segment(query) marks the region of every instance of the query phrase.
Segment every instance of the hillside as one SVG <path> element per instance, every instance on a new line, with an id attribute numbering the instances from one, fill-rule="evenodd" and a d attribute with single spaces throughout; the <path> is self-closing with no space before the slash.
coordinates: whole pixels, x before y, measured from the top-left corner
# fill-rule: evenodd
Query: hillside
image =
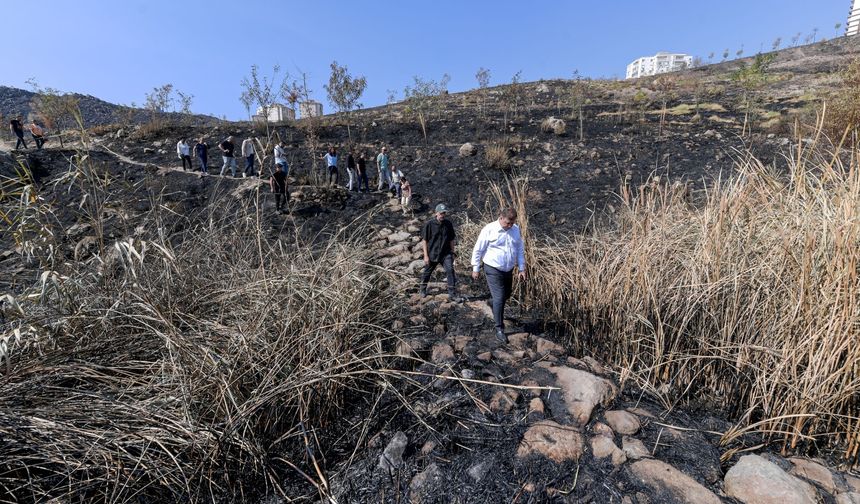
<path id="1" fill-rule="evenodd" d="M 409 102 L 275 127 L 273 137 L 287 141 L 292 193 L 289 215 L 276 212 L 265 178 L 219 176 L 221 161 L 213 146 L 228 135 L 257 136 L 265 174 L 273 165 L 260 125 L 228 123 L 135 128 L 128 123 L 98 128 L 68 144 L 37 151 L 0 151 L 4 229 L 0 239 L 0 285 L 6 374 L 0 389 L 0 447 L 6 455 L 0 477 L 4 500 L 66 500 L 396 502 L 796 502 L 860 503 L 854 421 L 858 419 L 856 364 L 856 264 L 847 250 L 857 250 L 851 193 L 851 147 L 831 157 L 827 139 L 814 140 L 815 113 L 840 85 L 839 71 L 860 54 L 860 37 L 778 51 L 750 114 L 731 75 L 748 59 L 693 69 L 663 80 L 534 82 L 442 95 L 427 110 L 426 138 Z M 524 210 L 521 222 L 529 240 L 529 281 L 518 286 L 508 311 L 508 344 L 494 339 L 486 285 L 468 278 L 468 253 L 481 225 L 497 217 L 500 196 Z M 459 235 L 457 270 L 463 304 L 447 299 L 439 272 L 426 298 L 417 294 L 417 275 L 423 265 L 418 230 L 440 200 L 448 204 Z M 345 190 L 345 151 L 365 152 L 371 161 L 383 145 L 414 185 L 415 205 L 407 213 L 385 192 L 356 193 Z M 208 138 L 210 175 L 182 171 L 174 151 L 177 138 Z M 817 395 L 807 409 L 776 420 L 779 403 L 826 388 L 845 391 L 831 411 Z M 341 152 L 340 185 L 320 184 L 321 155 L 330 144 Z M 804 355 L 793 355 L 774 338 L 774 326 L 799 313 L 786 345 Z M 800 178 L 797 159 L 828 165 L 817 193 L 813 167 Z M 800 278 L 802 295 L 794 313 L 777 310 L 797 292 L 779 287 Z M 806 342 L 821 334 L 846 343 L 807 351 Z M 762 338 L 735 352 L 731 331 Z M 791 383 L 774 382 L 762 399 L 759 382 L 785 371 Z M 809 385 L 808 369 L 845 371 Z M 841 267 L 849 280 L 830 284 L 815 283 Z M 808 214 L 835 221 L 792 228 Z M 784 251 L 792 261 L 781 270 L 767 261 Z M 749 253 L 740 260 L 728 255 L 734 245 Z M 581 140 L 575 100 L 583 101 Z M 757 216 L 776 215 L 760 226 Z"/>

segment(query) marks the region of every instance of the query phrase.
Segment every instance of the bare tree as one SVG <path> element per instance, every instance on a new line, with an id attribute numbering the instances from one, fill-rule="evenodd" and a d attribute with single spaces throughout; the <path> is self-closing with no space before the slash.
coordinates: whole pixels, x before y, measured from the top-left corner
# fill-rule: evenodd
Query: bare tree
<path id="1" fill-rule="evenodd" d="M 271 130 L 269 122 L 269 111 L 274 104 L 280 90 L 284 88 L 287 84 L 288 74 L 279 80 L 280 66 L 276 64 L 273 67 L 271 77 L 260 76 L 259 68 L 256 64 L 251 66 L 251 70 L 250 75 L 243 78 L 240 84 L 243 90 L 240 96 L 240 100 L 246 108 L 249 113 L 254 105 L 257 105 L 261 110 L 266 129 L 266 135 L 267 143 L 271 142 Z"/>
<path id="2" fill-rule="evenodd" d="M 31 108 L 47 129 L 56 130 L 59 138 L 61 147 L 64 147 L 63 130 L 74 127 L 76 122 L 76 118 L 80 116 L 79 111 L 79 100 L 77 96 L 69 93 L 63 93 L 53 88 L 41 88 L 33 78 L 26 80 L 35 94 L 30 103 Z"/>
<path id="3" fill-rule="evenodd" d="M 592 88 L 590 79 L 580 75 L 579 71 L 575 70 L 573 74 L 574 80 L 569 93 L 569 99 L 571 103 L 572 111 L 578 121 L 578 132 L 580 141 L 584 141 L 584 106 L 591 101 Z"/>
<path id="4" fill-rule="evenodd" d="M 779 49 L 781 45 L 782 41 L 782 39 L 781 37 L 777 37 L 773 42 L 772 46 L 772 50 L 775 51 Z"/>
<path id="5" fill-rule="evenodd" d="M 504 88 L 502 94 L 502 98 L 504 105 L 504 129 L 508 130 L 508 122 L 518 115 L 520 105 L 524 98 L 524 90 L 521 81 L 522 70 L 520 70 L 513 75 L 509 85 Z"/>
<path id="6" fill-rule="evenodd" d="M 800 32 L 797 32 L 791 39 L 792 47 L 796 47 L 802 35 Z"/>
<path id="7" fill-rule="evenodd" d="M 193 101 L 194 95 L 189 93 L 185 93 L 181 91 L 177 90 L 176 93 L 177 94 L 180 108 L 180 112 L 183 118 L 189 125 L 193 123 L 193 114 L 191 108 Z"/>
<path id="8" fill-rule="evenodd" d="M 722 61 L 724 61 L 728 59 L 730 53 L 728 48 L 726 48 L 722 54 Z"/>
<path id="9" fill-rule="evenodd" d="M 417 119 L 422 130 L 425 142 L 427 141 L 427 125 L 431 118 L 434 111 L 440 107 L 441 103 L 441 96 L 447 92 L 447 85 L 450 80 L 449 74 L 444 74 L 441 80 L 437 81 L 430 79 L 424 79 L 418 76 L 413 76 L 413 86 L 407 86 L 404 90 L 404 99 L 407 105 L 406 109 L 407 113 L 414 115 Z"/>
<path id="10" fill-rule="evenodd" d="M 715 56 L 715 54 L 714 52 L 710 52 L 707 58 L 708 64 L 711 64 Z"/>
<path id="11" fill-rule="evenodd" d="M 491 75 L 490 70 L 482 67 L 480 67 L 475 76 L 479 86 L 478 103 L 479 114 L 482 118 L 485 114 L 485 109 L 484 104 L 486 100 L 486 89 L 489 85 Z"/>
<path id="12" fill-rule="evenodd" d="M 324 86 L 327 92 L 329 102 L 337 111 L 346 115 L 346 119 L 348 131 L 348 136 L 351 142 L 350 115 L 352 110 L 362 106 L 359 100 L 367 85 L 366 77 L 362 76 L 354 78 L 350 75 L 347 66 L 339 66 L 335 60 L 330 64 L 331 72 L 328 85 Z"/>
<path id="13" fill-rule="evenodd" d="M 308 117 L 303 117 L 297 124 L 299 128 L 304 134 L 304 145 L 309 162 L 308 179 L 319 185 L 322 181 L 318 172 L 315 168 L 319 158 L 318 154 L 321 143 L 319 132 L 321 124 L 321 118 L 318 116 L 310 116 Z M 301 71 L 301 80 L 296 81 L 282 86 L 280 93 L 282 97 L 291 103 L 303 103 L 311 101 L 313 93 L 307 83 L 307 74 Z"/>

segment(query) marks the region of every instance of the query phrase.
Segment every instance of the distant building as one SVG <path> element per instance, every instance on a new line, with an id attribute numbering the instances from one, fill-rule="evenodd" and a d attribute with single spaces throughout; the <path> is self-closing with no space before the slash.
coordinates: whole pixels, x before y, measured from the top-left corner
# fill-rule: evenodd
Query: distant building
<path id="1" fill-rule="evenodd" d="M 314 117 L 323 116 L 323 108 L 322 104 L 313 100 L 308 101 L 300 103 L 299 108 L 300 118 Z"/>
<path id="2" fill-rule="evenodd" d="M 638 58 L 627 66 L 626 78 L 628 79 L 641 77 L 682 70 L 693 66 L 693 57 L 690 55 L 679 53 L 658 52 L 657 55 Z"/>
<path id="3" fill-rule="evenodd" d="M 291 120 L 295 120 L 295 111 L 291 108 L 281 104 L 272 104 L 268 109 L 268 121 L 276 123 L 283 122 Z M 254 118 L 261 121 L 264 120 L 264 112 L 263 107 L 258 107 Z"/>
<path id="4" fill-rule="evenodd" d="M 852 4 L 849 13 L 846 25 L 846 36 L 851 36 L 860 33 L 860 0 L 852 0 Z"/>

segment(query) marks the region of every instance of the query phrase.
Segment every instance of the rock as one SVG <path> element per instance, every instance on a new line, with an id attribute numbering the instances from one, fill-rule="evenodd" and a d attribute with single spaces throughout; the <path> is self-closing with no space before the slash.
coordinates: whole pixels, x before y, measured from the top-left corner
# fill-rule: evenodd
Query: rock
<path id="1" fill-rule="evenodd" d="M 461 377 L 465 379 L 470 380 L 475 378 L 475 373 L 473 370 L 469 369 L 463 369 L 460 374 L 461 374 Z"/>
<path id="2" fill-rule="evenodd" d="M 160 141 L 154 141 L 152 144 L 153 147 L 158 148 L 162 148 L 164 145 L 164 141 L 158 140 Z"/>
<path id="3" fill-rule="evenodd" d="M 510 347 L 521 349 L 525 348 L 528 343 L 530 339 L 529 333 L 522 332 L 520 333 L 516 333 L 508 336 L 508 342 Z"/>
<path id="4" fill-rule="evenodd" d="M 627 459 L 623 451 L 616 446 L 612 438 L 605 436 L 599 435 L 591 438 L 591 447 L 593 456 L 597 459 L 611 458 L 613 465 L 617 466 L 623 464 Z"/>
<path id="5" fill-rule="evenodd" d="M 724 481 L 725 491 L 727 495 L 747 504 L 796 504 L 817 502 L 817 493 L 811 485 L 783 471 L 780 467 L 758 455 L 745 455 L 727 472 Z"/>
<path id="6" fill-rule="evenodd" d="M 408 438 L 403 432 L 399 431 L 392 438 L 379 458 L 379 468 L 388 474 L 393 470 L 399 469 L 403 463 L 402 457 L 408 443 Z"/>
<path id="7" fill-rule="evenodd" d="M 853 476 L 845 473 L 844 477 L 847 484 L 853 493 L 854 492 L 860 493 L 860 477 Z"/>
<path id="8" fill-rule="evenodd" d="M 535 387 L 522 390 L 524 394 L 529 397 L 540 397 L 541 390 L 536 388 L 541 386 L 536 380 L 532 379 L 526 379 L 519 384 L 525 387 Z"/>
<path id="9" fill-rule="evenodd" d="M 838 491 L 832 474 L 829 469 L 814 461 L 798 457 L 793 457 L 789 459 L 793 464 L 793 466 L 789 473 L 800 477 L 818 484 L 826 491 L 835 495 Z"/>
<path id="10" fill-rule="evenodd" d="M 392 324 L 391 328 L 393 331 L 397 331 L 401 330 L 405 327 L 405 323 L 401 320 L 395 320 Z"/>
<path id="11" fill-rule="evenodd" d="M 477 154 L 477 147 L 472 144 L 467 142 L 462 145 L 459 149 L 459 157 L 468 157 L 473 156 Z"/>
<path id="12" fill-rule="evenodd" d="M 419 503 L 430 497 L 435 493 L 434 488 L 438 486 L 442 479 L 442 473 L 434 462 L 423 471 L 414 476 L 410 484 L 409 489 L 410 493 L 409 497 L 411 502 L 415 503 Z"/>
<path id="13" fill-rule="evenodd" d="M 491 460 L 484 460 L 470 467 L 467 472 L 468 474 L 476 483 L 481 481 L 491 469 L 493 464 Z"/>
<path id="14" fill-rule="evenodd" d="M 404 340 L 399 340 L 396 346 L 396 355 L 400 357 L 406 357 L 413 356 L 416 352 L 416 347 L 412 341 Z"/>
<path id="15" fill-rule="evenodd" d="M 445 343 L 438 343 L 433 345 L 432 352 L 432 361 L 435 363 L 440 363 L 453 360 L 455 355 L 451 346 Z"/>
<path id="16" fill-rule="evenodd" d="M 604 417 L 608 425 L 616 432 L 623 435 L 631 435 L 636 433 L 640 428 L 640 422 L 636 416 L 626 411 L 620 410 L 613 410 L 604 413 Z"/>
<path id="17" fill-rule="evenodd" d="M 601 422 L 596 422 L 592 425 L 591 430 L 594 435 L 605 436 L 612 438 L 614 437 L 614 433 L 611 428 L 607 425 Z"/>
<path id="18" fill-rule="evenodd" d="M 423 259 L 416 259 L 409 263 L 409 264 L 406 268 L 406 273 L 413 274 L 417 271 L 424 268 L 424 263 Z"/>
<path id="19" fill-rule="evenodd" d="M 553 342 L 543 338 L 535 338 L 536 344 L 536 351 L 540 354 L 545 355 L 549 354 L 556 355 L 562 355 L 566 352 L 563 347 Z"/>
<path id="20" fill-rule="evenodd" d="M 497 412 L 506 413 L 510 412 L 515 405 L 517 400 L 519 397 L 519 393 L 511 389 L 499 390 L 494 393 L 490 401 L 489 406 L 490 410 Z"/>
<path id="21" fill-rule="evenodd" d="M 492 358 L 492 353 L 488 351 L 477 354 L 476 358 L 481 361 L 485 362 L 489 362 Z"/>
<path id="22" fill-rule="evenodd" d="M 556 135 L 563 135 L 566 130 L 566 124 L 564 120 L 557 118 L 553 117 L 549 117 L 541 122 L 541 130 L 545 132 L 552 132 Z"/>
<path id="23" fill-rule="evenodd" d="M 118 139 L 122 138 L 125 134 L 125 130 L 121 128 L 115 132 L 114 137 L 114 138 Z"/>
<path id="24" fill-rule="evenodd" d="M 860 493 L 856 492 L 847 492 L 837 495 L 835 499 L 836 504 L 860 504 Z"/>
<path id="25" fill-rule="evenodd" d="M 433 440 L 429 440 L 424 443 L 424 444 L 421 449 L 421 454 L 425 456 L 428 456 L 437 446 L 437 442 Z"/>
<path id="26" fill-rule="evenodd" d="M 561 425 L 550 420 L 544 420 L 533 425 L 527 430 L 517 449 L 517 458 L 524 458 L 536 453 L 557 463 L 568 461 L 577 461 L 583 453 L 583 438 L 573 427 Z"/>
<path id="27" fill-rule="evenodd" d="M 584 371 L 562 366 L 548 367 L 550 372 L 556 375 L 557 384 L 562 390 L 562 396 L 568 412 L 578 428 L 584 427 L 590 419 L 594 407 L 598 405 L 606 405 L 617 395 L 617 387 L 609 381 Z"/>
<path id="28" fill-rule="evenodd" d="M 641 440 L 628 436 L 624 436 L 622 440 L 622 449 L 624 453 L 629 460 L 638 460 L 644 458 L 650 458 L 651 455 L 647 448 Z"/>
<path id="29" fill-rule="evenodd" d="M 541 417 L 545 414 L 545 408 L 543 403 L 540 398 L 534 397 L 529 403 L 529 415 L 537 415 Z"/>
<path id="30" fill-rule="evenodd" d="M 634 477 L 647 486 L 659 493 L 664 493 L 680 502 L 695 504 L 720 504 L 720 500 L 715 494 L 689 476 L 670 465 L 662 461 L 651 459 L 643 459 L 630 464 L 630 470 Z M 655 502 L 666 502 L 667 500 L 658 500 Z"/>
<path id="31" fill-rule="evenodd" d="M 607 373 L 606 368 L 595 359 L 590 356 L 584 356 L 581 360 L 587 365 L 591 372 L 600 375 L 606 375 Z"/>
<path id="32" fill-rule="evenodd" d="M 412 235 L 405 231 L 399 231 L 401 232 L 394 233 L 387 236 L 386 238 L 389 242 L 394 243 L 399 242 L 403 242 L 409 239 Z"/>
<path id="33" fill-rule="evenodd" d="M 154 149 L 149 147 L 145 147 L 143 150 L 143 153 L 146 154 L 153 154 L 157 151 Z"/>
<path id="34" fill-rule="evenodd" d="M 411 317 L 410 317 L 409 321 L 415 326 L 421 325 L 425 325 L 427 322 L 426 318 L 422 315 L 418 314 L 420 315 L 415 315 Z"/>
<path id="35" fill-rule="evenodd" d="M 463 352 L 467 344 L 473 340 L 470 336 L 457 336 L 453 338 L 453 346 L 456 352 Z"/>

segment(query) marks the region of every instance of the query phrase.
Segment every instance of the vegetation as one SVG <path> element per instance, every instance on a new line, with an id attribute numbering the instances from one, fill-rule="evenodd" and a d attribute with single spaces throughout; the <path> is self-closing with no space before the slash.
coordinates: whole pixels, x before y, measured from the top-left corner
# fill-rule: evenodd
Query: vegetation
<path id="1" fill-rule="evenodd" d="M 447 85 L 450 80 L 450 76 L 446 73 L 439 82 L 431 79 L 426 79 L 416 76 L 413 77 L 413 86 L 407 86 L 404 90 L 404 99 L 406 103 L 406 112 L 416 117 L 421 128 L 426 143 L 427 139 L 427 125 L 433 114 L 441 109 L 443 95 L 447 94 Z"/>
<path id="2" fill-rule="evenodd" d="M 78 106 L 79 100 L 76 95 L 61 92 L 53 88 L 41 88 L 35 80 L 29 78 L 28 82 L 36 95 L 31 102 L 31 107 L 38 118 L 47 129 L 56 131 L 61 147 L 65 146 L 63 131 L 76 126 L 76 114 L 79 110 Z"/>
<path id="3" fill-rule="evenodd" d="M 346 115 L 348 135 L 350 140 L 352 140 L 350 126 L 350 114 L 353 109 L 361 107 L 360 99 L 367 85 L 366 79 L 362 76 L 353 78 L 350 74 L 346 66 L 339 66 L 335 60 L 330 65 L 331 71 L 329 82 L 325 87 L 328 94 L 329 101 L 337 111 Z"/>
<path id="4" fill-rule="evenodd" d="M 269 119 L 269 111 L 276 101 L 277 97 L 287 94 L 288 84 L 288 74 L 279 79 L 280 65 L 274 65 L 271 77 L 260 76 L 258 65 L 252 65 L 250 75 L 243 78 L 241 82 L 242 91 L 240 98 L 250 117 L 252 108 L 256 105 L 260 110 L 260 115 L 265 126 L 266 140 L 267 146 L 271 141 L 272 132 Z"/>
<path id="5" fill-rule="evenodd" d="M 860 59 L 855 59 L 846 69 L 841 72 L 841 84 L 829 101 L 830 105 L 827 114 L 827 132 L 835 142 L 848 140 L 855 145 L 860 141 Z"/>
<path id="6" fill-rule="evenodd" d="M 573 112 L 571 117 L 578 121 L 578 135 L 580 141 L 584 141 L 584 106 L 591 102 L 593 92 L 591 80 L 580 75 L 578 71 L 574 71 L 574 79 L 569 91 L 569 101 Z"/>
<path id="7" fill-rule="evenodd" d="M 757 54 L 751 66 L 741 61 L 739 69 L 732 73 L 731 79 L 741 90 L 740 105 L 744 114 L 744 121 L 741 136 L 752 134 L 754 114 L 761 98 L 760 92 L 769 81 L 768 70 L 776 55 L 772 53 L 767 54 Z"/>

